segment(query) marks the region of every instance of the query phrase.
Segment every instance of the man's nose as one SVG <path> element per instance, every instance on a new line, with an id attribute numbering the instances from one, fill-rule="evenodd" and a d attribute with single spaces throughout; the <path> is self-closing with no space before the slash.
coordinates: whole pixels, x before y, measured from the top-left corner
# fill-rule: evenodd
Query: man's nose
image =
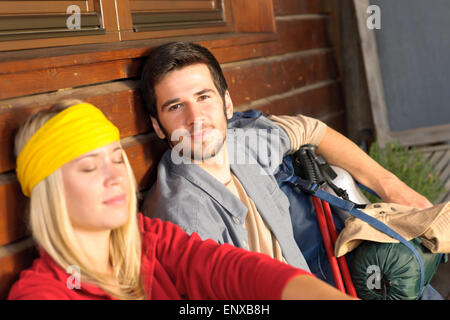
<path id="1" fill-rule="evenodd" d="M 195 126 L 201 126 L 204 120 L 205 116 L 204 112 L 200 106 L 199 106 L 194 102 L 189 102 L 186 107 L 187 119 L 187 123 L 190 127 Z"/>

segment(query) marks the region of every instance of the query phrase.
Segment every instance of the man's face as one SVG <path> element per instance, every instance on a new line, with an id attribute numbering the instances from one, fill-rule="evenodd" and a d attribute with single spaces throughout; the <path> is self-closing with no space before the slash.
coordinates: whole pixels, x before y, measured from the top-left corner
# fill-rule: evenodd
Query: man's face
<path id="1" fill-rule="evenodd" d="M 219 152 L 223 145 L 226 136 L 227 120 L 233 116 L 233 106 L 227 90 L 224 101 L 214 84 L 211 74 L 207 66 L 203 64 L 194 64 L 171 72 L 164 77 L 155 87 L 156 100 L 159 123 L 152 117 L 152 123 L 158 136 L 162 139 L 167 138 L 172 148 L 176 146 L 186 156 L 185 152 L 189 152 L 192 159 L 203 160 L 213 157 Z"/>

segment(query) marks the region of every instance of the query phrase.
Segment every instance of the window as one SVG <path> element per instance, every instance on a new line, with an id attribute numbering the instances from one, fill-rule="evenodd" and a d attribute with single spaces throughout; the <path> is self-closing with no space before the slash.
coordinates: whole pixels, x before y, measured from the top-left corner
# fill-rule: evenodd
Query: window
<path id="1" fill-rule="evenodd" d="M 113 41 L 117 40 L 117 35 L 108 34 L 109 29 L 113 28 L 113 23 L 105 20 L 106 16 L 103 9 L 98 0 L 68 1 L 55 0 L 53 1 L 0 1 L 0 50 L 10 50 L 40 47 L 53 46 Z M 68 12 L 72 7 L 74 10 Z M 113 21 L 110 16 L 109 20 Z"/>
<path id="2" fill-rule="evenodd" d="M 228 32 L 232 30 L 231 17 L 229 7 L 230 1 L 210 0 L 189 1 L 183 0 L 162 1 L 146 0 L 131 0 L 121 5 L 129 5 L 128 11 L 129 15 L 125 14 L 120 17 L 121 33 L 122 39 L 139 39 L 156 37 L 165 37 L 189 34 L 199 34 Z"/>
<path id="3" fill-rule="evenodd" d="M 242 32 L 275 32 L 272 0 L 116 0 L 91 0 L 67 1 L 63 0 L 43 1 L 0 1 L 0 51 L 94 43 L 99 43 L 178 36 L 190 36 L 204 34 Z"/>
<path id="4" fill-rule="evenodd" d="M 67 28 L 67 20 L 66 11 L 71 5 L 75 4 L 80 13 L 80 22 L 83 21 L 81 31 L 84 34 L 100 34 L 102 33 L 100 16 L 93 9 L 93 1 L 75 1 L 69 4 L 69 1 L 0 1 L 0 11 L 2 15 L 0 21 L 0 39 L 5 40 L 21 40 L 52 37 L 68 36 L 77 32 Z"/>

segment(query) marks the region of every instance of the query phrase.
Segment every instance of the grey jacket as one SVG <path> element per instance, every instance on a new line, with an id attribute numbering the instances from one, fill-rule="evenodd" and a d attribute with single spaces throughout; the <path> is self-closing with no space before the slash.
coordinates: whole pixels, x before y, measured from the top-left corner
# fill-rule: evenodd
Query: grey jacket
<path id="1" fill-rule="evenodd" d="M 159 164 L 156 183 L 147 194 L 142 209 L 143 214 L 150 217 L 170 221 L 178 225 L 190 234 L 196 231 L 202 239 L 212 238 L 219 243 L 228 243 L 247 249 L 248 237 L 247 231 L 243 226 L 247 212 L 245 205 L 219 181 L 197 165 L 190 163 L 174 163 L 169 149 L 163 156 Z M 286 133 L 274 123 L 265 117 L 261 117 L 245 126 L 245 130 L 228 128 L 227 145 L 232 171 L 241 183 L 248 195 L 253 201 L 260 214 L 278 241 L 284 257 L 288 263 L 296 267 L 309 271 L 307 264 L 294 239 L 289 211 L 289 200 L 279 187 L 273 175 L 290 147 L 290 142 Z"/>

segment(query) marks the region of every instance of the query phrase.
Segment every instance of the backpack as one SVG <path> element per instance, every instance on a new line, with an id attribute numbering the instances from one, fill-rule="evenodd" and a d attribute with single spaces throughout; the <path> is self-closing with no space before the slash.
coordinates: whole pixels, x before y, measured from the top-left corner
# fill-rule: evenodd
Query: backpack
<path id="1" fill-rule="evenodd" d="M 420 299 L 429 283 L 439 264 L 447 261 L 447 255 L 430 253 L 428 249 L 421 245 L 419 237 L 408 241 L 389 227 L 359 210 L 358 204 L 339 198 L 332 194 L 321 189 L 314 183 L 298 176 L 296 169 L 298 162 L 296 155 L 286 155 L 281 164 L 274 175 L 280 188 L 288 197 L 290 204 L 290 213 L 295 241 L 305 258 L 312 273 L 317 277 L 330 284 L 335 286 L 329 261 L 325 250 L 321 233 L 318 225 L 316 213 L 312 198 L 314 196 L 329 203 L 334 211 L 343 211 L 364 221 L 373 227 L 400 241 L 400 243 L 379 243 L 366 241 L 353 251 L 346 254 L 347 263 L 351 266 L 352 279 L 359 297 L 365 299 Z M 252 110 L 241 112 L 236 112 L 229 121 L 229 127 L 247 127 L 259 117 L 263 115 L 262 111 Z M 381 261 L 383 262 L 382 270 L 378 270 L 380 286 L 372 286 L 368 285 L 371 276 L 367 270 Z M 345 227 L 343 214 L 332 214 L 333 220 L 338 233 Z"/>
<path id="2" fill-rule="evenodd" d="M 288 197 L 290 204 L 290 215 L 293 228 L 294 237 L 297 244 L 304 257 L 307 262 L 311 272 L 320 279 L 334 286 L 334 283 L 330 266 L 324 247 L 311 196 L 291 184 L 289 180 L 294 174 L 294 155 L 286 155 L 274 176 L 280 188 Z M 251 127 L 251 123 L 264 114 L 258 110 L 248 110 L 243 112 L 235 112 L 232 117 L 228 122 L 228 126 L 234 128 Z M 338 215 L 333 215 L 337 231 L 341 231 L 344 226 L 344 222 L 340 219 Z"/>

